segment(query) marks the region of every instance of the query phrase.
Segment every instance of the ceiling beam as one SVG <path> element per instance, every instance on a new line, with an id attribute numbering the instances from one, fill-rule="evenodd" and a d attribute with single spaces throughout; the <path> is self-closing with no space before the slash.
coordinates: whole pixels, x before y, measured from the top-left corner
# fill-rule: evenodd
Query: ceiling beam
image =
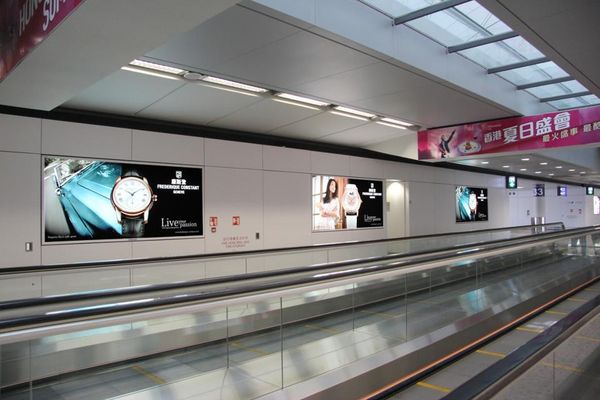
<path id="1" fill-rule="evenodd" d="M 593 93 L 589 91 L 585 91 L 583 92 L 579 92 L 556 96 L 544 98 L 540 98 L 540 102 L 544 103 L 547 102 L 555 101 L 560 100 L 567 99 L 584 96 L 590 95 Z"/>
<path id="2" fill-rule="evenodd" d="M 450 8 L 454 7 L 467 2 L 471 0 L 448 0 L 420 9 L 398 17 L 394 17 L 394 25 L 400 25 L 419 18 Z"/>
<path id="3" fill-rule="evenodd" d="M 448 53 L 452 53 L 469 49 L 505 40 L 519 36 L 518 33 L 511 31 L 505 33 L 494 35 L 480 39 L 468 42 L 453 46 L 448 46 Z"/>
<path id="4" fill-rule="evenodd" d="M 488 69 L 487 72 L 489 74 L 494 74 L 506 71 L 525 67 L 539 64 L 551 61 L 548 57 L 542 57 L 534 59 L 501 66 Z"/>
<path id="5" fill-rule="evenodd" d="M 517 85 L 517 90 L 522 90 L 532 88 L 549 85 L 554 84 L 575 80 L 573 77 L 569 76 L 559 78 L 551 79 L 529 83 L 527 84 Z"/>

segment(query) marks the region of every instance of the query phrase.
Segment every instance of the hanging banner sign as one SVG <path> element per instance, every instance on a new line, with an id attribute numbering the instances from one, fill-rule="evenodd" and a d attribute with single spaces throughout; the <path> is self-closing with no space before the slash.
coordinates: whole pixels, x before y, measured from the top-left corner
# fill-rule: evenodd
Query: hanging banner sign
<path id="1" fill-rule="evenodd" d="M 459 157 L 494 153 L 537 150 L 594 143 L 600 142 L 600 106 L 543 114 L 535 116 L 510 118 L 473 124 L 426 130 L 418 132 L 418 148 L 420 160 L 449 159 Z"/>
<path id="2" fill-rule="evenodd" d="M 22 60 L 38 45 L 74 10 L 85 0 L 2 0 L 0 4 L 0 81 L 4 79 L 17 64 Z"/>

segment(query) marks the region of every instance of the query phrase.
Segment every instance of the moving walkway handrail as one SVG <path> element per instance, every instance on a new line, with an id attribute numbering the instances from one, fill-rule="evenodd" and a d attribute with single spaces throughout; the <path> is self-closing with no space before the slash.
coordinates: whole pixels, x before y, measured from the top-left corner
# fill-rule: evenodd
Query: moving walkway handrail
<path id="1" fill-rule="evenodd" d="M 374 256 L 357 259 L 315 264 L 305 266 L 284 268 L 276 270 L 256 272 L 225 276 L 159 284 L 141 285 L 124 287 L 38 297 L 0 302 L 0 310 L 85 300 L 97 299 L 107 297 L 147 293 L 161 291 L 196 287 L 233 282 L 246 281 L 263 278 L 269 278 L 278 276 L 348 267 L 368 263 L 375 263 L 396 260 L 395 266 L 416 262 L 433 261 L 450 256 L 457 252 L 476 246 L 488 246 L 496 244 L 519 242 L 533 238 L 546 237 L 569 231 L 564 230 L 559 232 L 544 232 L 534 236 L 476 242 L 435 249 L 431 251 L 418 251 L 406 253 L 397 253 L 380 256 Z"/>
<path id="2" fill-rule="evenodd" d="M 43 331 L 67 332 L 75 326 L 79 329 L 108 325 L 117 321 L 126 322 L 177 314 L 195 312 L 215 306 L 214 302 L 219 300 L 219 306 L 242 302 L 254 301 L 283 294 L 288 295 L 305 290 L 309 283 L 312 290 L 331 287 L 331 280 L 340 285 L 372 280 L 374 272 L 383 278 L 396 274 L 414 272 L 468 259 L 476 255 L 480 257 L 484 255 L 498 255 L 532 247 L 532 243 L 545 244 L 568 238 L 600 231 L 600 225 L 591 227 L 572 229 L 559 233 L 530 238 L 526 241 L 521 238 L 495 243 L 487 246 L 455 250 L 453 255 L 422 257 L 422 259 L 352 268 L 342 271 L 316 274 L 309 277 L 300 277 L 239 287 L 218 288 L 195 293 L 179 294 L 168 297 L 161 297 L 118 301 L 111 303 L 48 312 L 41 314 L 7 318 L 0 321 L 0 343 L 13 341 L 16 336 L 32 339 L 44 336 Z M 399 272 L 398 265 L 404 266 Z M 516 239 L 521 243 L 515 244 Z"/>
<path id="3" fill-rule="evenodd" d="M 421 239 L 450 236 L 459 234 L 474 234 L 490 232 L 516 230 L 531 228 L 531 229 L 548 228 L 552 226 L 559 226 L 563 232 L 565 227 L 563 222 L 552 222 L 538 225 L 521 225 L 509 227 L 496 228 L 492 228 L 462 232 L 448 232 L 437 234 L 422 235 L 403 237 L 379 239 L 360 241 L 350 241 L 329 243 L 271 249 L 249 250 L 237 252 L 209 253 L 176 256 L 145 258 L 111 260 L 60 264 L 47 264 L 28 266 L 13 267 L 0 269 L 0 275 L 14 274 L 19 273 L 54 272 L 71 269 L 108 267 L 112 266 L 150 264 L 181 261 L 192 260 L 199 260 L 222 257 L 238 257 L 249 256 L 259 254 L 266 254 L 310 250 L 317 250 L 338 247 L 354 246 L 360 244 L 370 244 Z M 473 242 L 473 244 L 482 242 Z"/>

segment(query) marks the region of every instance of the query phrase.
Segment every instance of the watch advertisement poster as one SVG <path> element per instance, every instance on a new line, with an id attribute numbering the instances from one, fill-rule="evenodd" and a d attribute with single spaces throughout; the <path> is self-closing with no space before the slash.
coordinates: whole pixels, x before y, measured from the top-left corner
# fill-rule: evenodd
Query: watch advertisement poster
<path id="1" fill-rule="evenodd" d="M 358 179 L 343 177 L 318 175 L 312 177 L 312 223 L 313 231 L 324 231 L 345 230 L 365 228 L 376 228 L 383 227 L 383 181 Z"/>
<path id="2" fill-rule="evenodd" d="M 161 238 L 202 235 L 202 168 L 197 168 L 121 163 L 87 159 L 47 156 L 43 157 L 43 170 L 44 238 L 46 242 L 140 238 Z"/>
<path id="3" fill-rule="evenodd" d="M 480 188 L 464 186 L 456 186 L 456 222 L 488 221 L 488 196 L 486 188 Z"/>

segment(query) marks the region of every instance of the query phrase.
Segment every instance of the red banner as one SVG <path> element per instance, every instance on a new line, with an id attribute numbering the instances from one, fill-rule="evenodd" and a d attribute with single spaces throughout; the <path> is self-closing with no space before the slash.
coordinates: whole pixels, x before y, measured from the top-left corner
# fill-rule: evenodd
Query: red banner
<path id="1" fill-rule="evenodd" d="M 545 149 L 594 143 L 600 142 L 600 106 L 543 114 L 534 116 L 510 118 L 480 123 L 427 130 L 418 132 L 418 147 L 420 160 L 436 159 L 447 159 L 472 155 Z"/>
<path id="2" fill-rule="evenodd" d="M 52 30 L 74 10 L 74 9 L 85 0 L 0 0 L 0 81 L 4 79 L 32 50 L 48 36 Z"/>

